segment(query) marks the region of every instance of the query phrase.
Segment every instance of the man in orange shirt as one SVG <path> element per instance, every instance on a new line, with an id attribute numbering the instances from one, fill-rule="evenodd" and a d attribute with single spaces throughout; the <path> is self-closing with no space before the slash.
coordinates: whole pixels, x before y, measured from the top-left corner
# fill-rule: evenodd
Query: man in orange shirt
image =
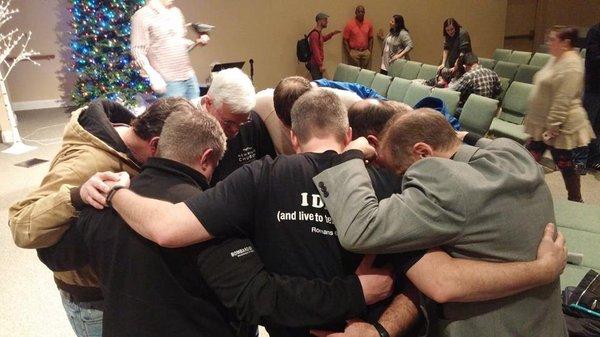
<path id="1" fill-rule="evenodd" d="M 353 65 L 368 69 L 370 61 L 373 45 L 373 27 L 372 23 L 364 18 L 365 14 L 365 10 L 364 6 L 360 5 L 355 8 L 355 18 L 351 19 L 346 25 L 343 32 L 344 46 L 345 50 L 348 54 L 350 63 Z"/>

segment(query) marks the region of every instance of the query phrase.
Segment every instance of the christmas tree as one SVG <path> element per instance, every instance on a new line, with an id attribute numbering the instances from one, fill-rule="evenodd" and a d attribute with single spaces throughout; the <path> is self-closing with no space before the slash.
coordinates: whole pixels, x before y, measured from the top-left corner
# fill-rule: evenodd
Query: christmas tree
<path id="1" fill-rule="evenodd" d="M 136 94 L 147 92 L 149 87 L 147 81 L 139 75 L 138 70 L 133 67 L 130 51 L 130 18 L 144 4 L 146 0 L 71 0 L 72 28 L 71 44 L 72 56 L 72 69 L 77 75 L 77 80 L 72 95 L 73 101 L 78 107 L 96 98 L 107 98 L 113 100 L 121 100 L 126 103 L 133 103 Z"/>

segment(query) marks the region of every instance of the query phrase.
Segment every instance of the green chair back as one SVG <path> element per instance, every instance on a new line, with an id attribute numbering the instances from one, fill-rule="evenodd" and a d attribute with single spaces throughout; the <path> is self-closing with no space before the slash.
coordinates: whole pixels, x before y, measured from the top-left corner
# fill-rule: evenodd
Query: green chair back
<path id="1" fill-rule="evenodd" d="M 404 98 L 403 103 L 404 103 L 412 107 L 422 99 L 430 95 L 431 87 L 415 83 L 411 83 L 408 89 Z"/>
<path id="2" fill-rule="evenodd" d="M 427 64 L 423 64 L 420 69 L 418 74 L 416 78 L 419 79 L 429 80 L 435 77 L 437 73 L 437 66 Z"/>
<path id="3" fill-rule="evenodd" d="M 534 54 L 529 63 L 529 65 L 533 66 L 542 67 L 551 59 L 551 55 L 546 53 L 539 53 L 539 52 Z"/>
<path id="4" fill-rule="evenodd" d="M 369 87 L 370 87 L 375 77 L 376 73 L 373 71 L 366 69 L 361 69 L 355 82 L 362 85 Z"/>
<path id="5" fill-rule="evenodd" d="M 398 76 L 405 79 L 412 80 L 416 79 L 422 65 L 422 63 L 413 61 L 407 61 L 402 68 L 401 72 Z"/>
<path id="6" fill-rule="evenodd" d="M 500 94 L 497 99 L 500 101 L 502 101 L 509 87 L 511 82 L 509 79 L 501 77 L 499 77 L 499 79 L 501 86 L 502 90 Z"/>
<path id="7" fill-rule="evenodd" d="M 371 85 L 371 88 L 381 95 L 385 97 L 387 96 L 388 89 L 391 83 L 392 79 L 391 77 L 386 75 L 381 74 L 377 73 L 379 74 L 376 74 L 373 81 Z"/>
<path id="8" fill-rule="evenodd" d="M 531 58 L 532 54 L 531 52 L 519 51 L 513 51 L 511 55 L 510 54 L 509 62 L 520 64 L 528 64 Z"/>
<path id="9" fill-rule="evenodd" d="M 391 63 L 388 69 L 388 75 L 392 77 L 398 77 L 400 74 L 404 65 L 408 62 L 404 59 L 399 59 Z"/>
<path id="10" fill-rule="evenodd" d="M 395 77 L 392 81 L 388 90 L 387 95 L 387 99 L 394 100 L 399 102 L 403 102 L 407 91 L 411 84 L 411 81 L 401 78 Z"/>
<path id="11" fill-rule="evenodd" d="M 460 92 L 448 89 L 434 88 L 429 96 L 435 97 L 441 99 L 445 103 L 448 108 L 451 115 L 453 116 L 456 111 L 458 103 L 460 99 Z"/>
<path id="12" fill-rule="evenodd" d="M 498 75 L 499 77 L 503 77 L 508 79 L 512 81 L 518 69 L 518 64 L 502 61 L 498 61 L 495 67 L 494 66 L 494 70 Z"/>
<path id="13" fill-rule="evenodd" d="M 497 100 L 475 94 L 471 94 L 468 98 L 463 107 L 459 120 L 462 130 L 476 133 L 483 136 L 488 132 L 493 119 L 495 117 L 498 107 L 499 102 Z"/>
<path id="14" fill-rule="evenodd" d="M 522 124 L 528 108 L 528 99 L 533 86 L 532 84 L 517 82 L 512 82 L 506 93 L 502 102 L 502 114 L 498 117 L 502 120 L 516 124 Z"/>
<path id="15" fill-rule="evenodd" d="M 505 49 L 499 49 L 501 48 L 497 49 L 493 52 L 492 59 L 493 59 L 497 61 L 508 61 L 512 52 L 511 50 Z"/>
<path id="16" fill-rule="evenodd" d="M 520 65 L 518 70 L 515 76 L 514 81 L 518 81 L 519 82 L 532 84 L 534 75 L 539 71 L 539 67 L 523 64 L 521 65 Z"/>
<path id="17" fill-rule="evenodd" d="M 492 70 L 494 69 L 494 65 L 495 66 L 497 61 L 493 59 L 485 58 L 479 58 L 479 64 L 485 68 Z"/>

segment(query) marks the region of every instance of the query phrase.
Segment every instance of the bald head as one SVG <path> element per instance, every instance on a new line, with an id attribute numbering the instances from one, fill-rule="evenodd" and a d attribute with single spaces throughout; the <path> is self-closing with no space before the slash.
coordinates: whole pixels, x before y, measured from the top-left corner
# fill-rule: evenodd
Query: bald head
<path id="1" fill-rule="evenodd" d="M 278 117 L 286 127 L 291 128 L 291 118 L 290 114 L 293 106 L 300 96 L 309 91 L 312 87 L 308 80 L 299 76 L 290 76 L 292 77 L 287 77 L 281 80 L 274 89 L 273 100 L 275 111 Z"/>
<path id="2" fill-rule="evenodd" d="M 381 148 L 384 155 L 387 166 L 398 172 L 404 172 L 410 165 L 421 158 L 414 152 L 416 144 L 425 144 L 436 152 L 444 152 L 459 146 L 461 142 L 456 135 L 455 131 L 443 115 L 437 111 L 427 108 L 415 110 L 411 112 L 396 116 L 391 119 L 383 135 L 381 143 Z"/>
<path id="3" fill-rule="evenodd" d="M 356 102 L 348 110 L 348 117 L 350 125 L 353 131 L 353 139 L 371 136 L 379 137 L 390 119 L 397 114 L 403 114 L 412 110 L 412 108 L 406 104 L 394 101 L 384 101 L 373 99 L 367 99 Z"/>
<path id="4" fill-rule="evenodd" d="M 358 5 L 355 9 L 355 17 L 357 20 L 362 22 L 364 20 L 365 12 L 365 7 L 362 5 Z"/>

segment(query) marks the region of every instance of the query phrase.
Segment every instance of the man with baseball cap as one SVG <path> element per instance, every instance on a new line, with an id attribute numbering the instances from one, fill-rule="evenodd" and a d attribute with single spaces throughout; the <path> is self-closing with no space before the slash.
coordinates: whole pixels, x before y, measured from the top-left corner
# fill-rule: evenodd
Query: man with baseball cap
<path id="1" fill-rule="evenodd" d="M 336 30 L 326 35 L 322 36 L 322 29 L 327 28 L 329 15 L 328 15 L 320 11 L 315 18 L 316 24 L 313 30 L 309 33 L 308 37 L 311 53 L 310 59 L 307 63 L 306 66 L 310 73 L 313 80 L 321 79 L 325 71 L 324 60 L 324 53 L 323 49 L 324 43 L 337 34 L 341 33 L 341 30 Z"/>

